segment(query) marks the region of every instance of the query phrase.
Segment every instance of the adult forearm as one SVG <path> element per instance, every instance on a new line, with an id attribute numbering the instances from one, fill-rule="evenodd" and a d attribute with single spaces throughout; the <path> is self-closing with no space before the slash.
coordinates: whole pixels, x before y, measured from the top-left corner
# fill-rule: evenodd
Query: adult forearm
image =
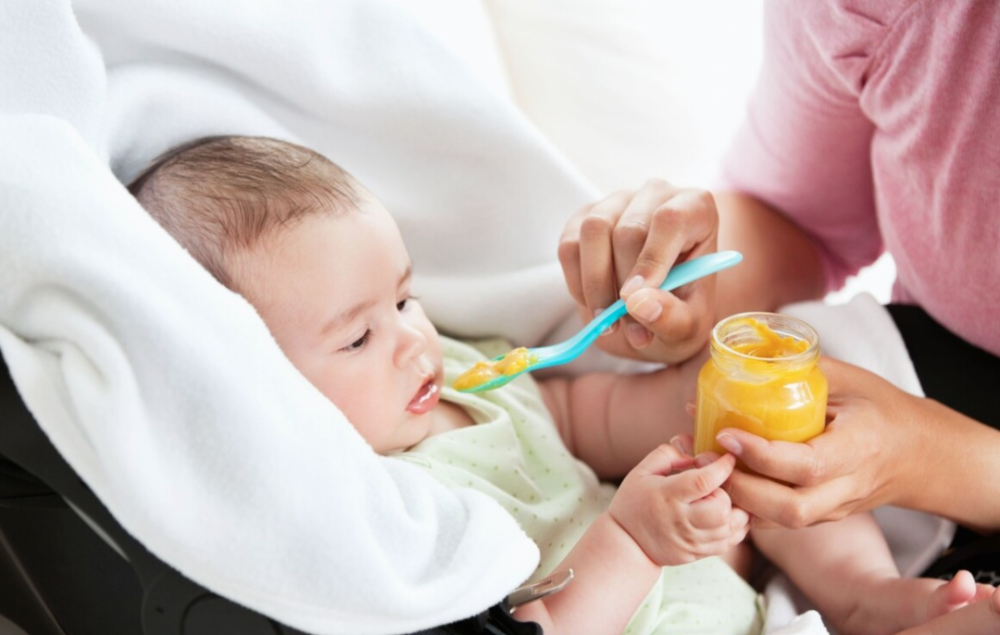
<path id="1" fill-rule="evenodd" d="M 751 310 L 774 311 L 785 304 L 822 297 L 825 287 L 822 266 L 815 242 L 796 225 L 776 210 L 746 194 L 730 192 L 718 192 L 715 196 L 720 218 L 719 249 L 735 249 L 744 254 L 744 261 L 738 266 L 720 273 L 717 285 L 717 318 Z"/>
<path id="2" fill-rule="evenodd" d="M 1000 432 L 965 416 L 933 400 L 914 398 L 920 406 L 919 421 L 915 421 L 914 430 L 920 430 L 921 459 L 912 462 L 912 469 L 905 475 L 893 502 L 899 505 L 938 514 L 970 528 L 988 534 L 1000 531 L 1000 478 L 996 475 L 1000 465 Z"/>

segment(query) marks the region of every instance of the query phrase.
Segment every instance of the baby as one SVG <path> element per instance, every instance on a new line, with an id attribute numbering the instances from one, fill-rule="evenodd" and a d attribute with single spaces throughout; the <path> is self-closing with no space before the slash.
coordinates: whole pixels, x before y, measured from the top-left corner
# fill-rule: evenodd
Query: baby
<path id="1" fill-rule="evenodd" d="M 742 570 L 747 560 L 735 548 L 748 533 L 748 518 L 720 488 L 735 466 L 732 456 L 692 458 L 663 442 L 691 428 L 684 406 L 694 364 L 634 375 L 596 374 L 537 382 L 527 376 L 491 393 L 461 394 L 449 388 L 456 376 L 477 362 L 508 350 L 506 342 L 479 343 L 478 348 L 440 336 L 410 292 L 413 268 L 396 224 L 383 206 L 356 180 L 321 155 L 294 144 L 266 138 L 216 137 L 189 142 L 162 155 L 129 186 L 134 196 L 217 280 L 252 303 L 289 359 L 314 386 L 337 405 L 376 452 L 412 462 L 450 485 L 480 489 L 506 507 L 540 548 L 542 559 L 533 579 L 572 567 L 576 577 L 565 590 L 519 607 L 516 618 L 540 623 L 545 633 L 712 633 L 742 635 L 761 632 L 759 595 L 717 554 Z M 982 594 L 966 572 L 949 582 L 900 579 L 884 541 L 869 517 L 861 516 L 814 530 L 760 532 L 759 548 L 788 572 L 834 624 L 850 633 L 893 633 L 974 601 Z M 625 476 L 617 490 L 600 482 Z"/>

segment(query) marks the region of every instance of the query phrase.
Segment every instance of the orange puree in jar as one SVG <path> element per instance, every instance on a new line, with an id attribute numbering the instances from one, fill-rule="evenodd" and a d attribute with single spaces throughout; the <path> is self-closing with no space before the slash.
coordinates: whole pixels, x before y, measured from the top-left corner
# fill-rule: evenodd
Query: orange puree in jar
<path id="1" fill-rule="evenodd" d="M 452 386 L 458 390 L 470 390 L 480 386 L 502 375 L 513 375 L 521 372 L 535 361 L 527 348 L 519 347 L 507 353 L 502 357 L 495 360 L 477 362 L 473 367 L 458 377 Z"/>
<path id="2" fill-rule="evenodd" d="M 825 426 L 828 388 L 826 379 L 817 365 L 819 354 L 818 334 L 807 323 L 789 316 L 769 313 L 753 313 L 733 316 L 718 323 L 712 333 L 711 356 L 700 371 L 698 379 L 695 451 L 699 453 L 708 450 L 721 454 L 726 452 L 714 439 L 722 428 L 740 428 L 768 439 L 798 442 L 806 441 L 821 433 Z"/>

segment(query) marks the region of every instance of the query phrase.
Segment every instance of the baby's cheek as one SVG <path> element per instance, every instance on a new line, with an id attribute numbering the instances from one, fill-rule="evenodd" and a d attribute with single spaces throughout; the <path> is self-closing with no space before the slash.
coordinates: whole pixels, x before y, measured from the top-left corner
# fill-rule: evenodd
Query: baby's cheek
<path id="1" fill-rule="evenodd" d="M 377 413 L 370 412 L 370 408 L 358 407 L 359 404 L 353 403 L 340 408 L 343 413 L 350 423 L 358 432 L 376 451 L 380 451 L 380 447 L 381 439 L 378 433 L 379 429 L 377 422 L 378 418 Z"/>
<path id="2" fill-rule="evenodd" d="M 336 405 L 355 427 L 359 426 L 361 422 L 370 418 L 369 414 L 376 391 L 364 382 L 349 378 L 326 375 L 313 383 L 328 399 Z"/>
<path id="3" fill-rule="evenodd" d="M 443 368 L 443 353 L 440 338 L 436 330 L 431 329 L 430 333 L 427 334 L 428 336 L 427 354 L 431 359 L 437 369 Z"/>

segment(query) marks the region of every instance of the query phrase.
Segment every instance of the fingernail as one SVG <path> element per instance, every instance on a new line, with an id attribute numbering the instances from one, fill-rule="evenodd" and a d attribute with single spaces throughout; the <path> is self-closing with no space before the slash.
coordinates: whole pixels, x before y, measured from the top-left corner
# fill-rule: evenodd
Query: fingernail
<path id="1" fill-rule="evenodd" d="M 731 453 L 737 456 L 741 455 L 743 449 L 742 446 L 736 438 L 727 433 L 723 433 L 716 436 L 716 441 L 724 448 Z"/>
<path id="2" fill-rule="evenodd" d="M 711 464 L 718 459 L 718 456 L 711 452 L 705 452 L 695 457 L 694 462 L 697 467 L 701 468 Z"/>
<path id="3" fill-rule="evenodd" d="M 629 308 L 629 313 L 634 316 L 647 323 L 655 321 L 662 314 L 662 306 L 652 298 L 652 294 L 646 294 L 633 306 Z"/>
<path id="4" fill-rule="evenodd" d="M 688 456 L 693 456 L 695 454 L 691 439 L 688 435 L 681 434 L 676 436 L 669 442 Z"/>
<path id="5" fill-rule="evenodd" d="M 621 297 L 626 297 L 643 286 L 644 280 L 642 277 L 637 275 L 628 280 L 622 288 L 620 292 Z"/>
<path id="6" fill-rule="evenodd" d="M 683 454 L 687 454 L 686 448 L 679 434 L 670 439 L 669 442 L 670 445 Z"/>
<path id="7" fill-rule="evenodd" d="M 631 346 L 635 348 L 643 348 L 648 345 L 648 344 L 651 339 L 651 335 L 647 329 L 641 325 L 636 323 L 629 323 L 626 328 L 626 336 Z"/>

